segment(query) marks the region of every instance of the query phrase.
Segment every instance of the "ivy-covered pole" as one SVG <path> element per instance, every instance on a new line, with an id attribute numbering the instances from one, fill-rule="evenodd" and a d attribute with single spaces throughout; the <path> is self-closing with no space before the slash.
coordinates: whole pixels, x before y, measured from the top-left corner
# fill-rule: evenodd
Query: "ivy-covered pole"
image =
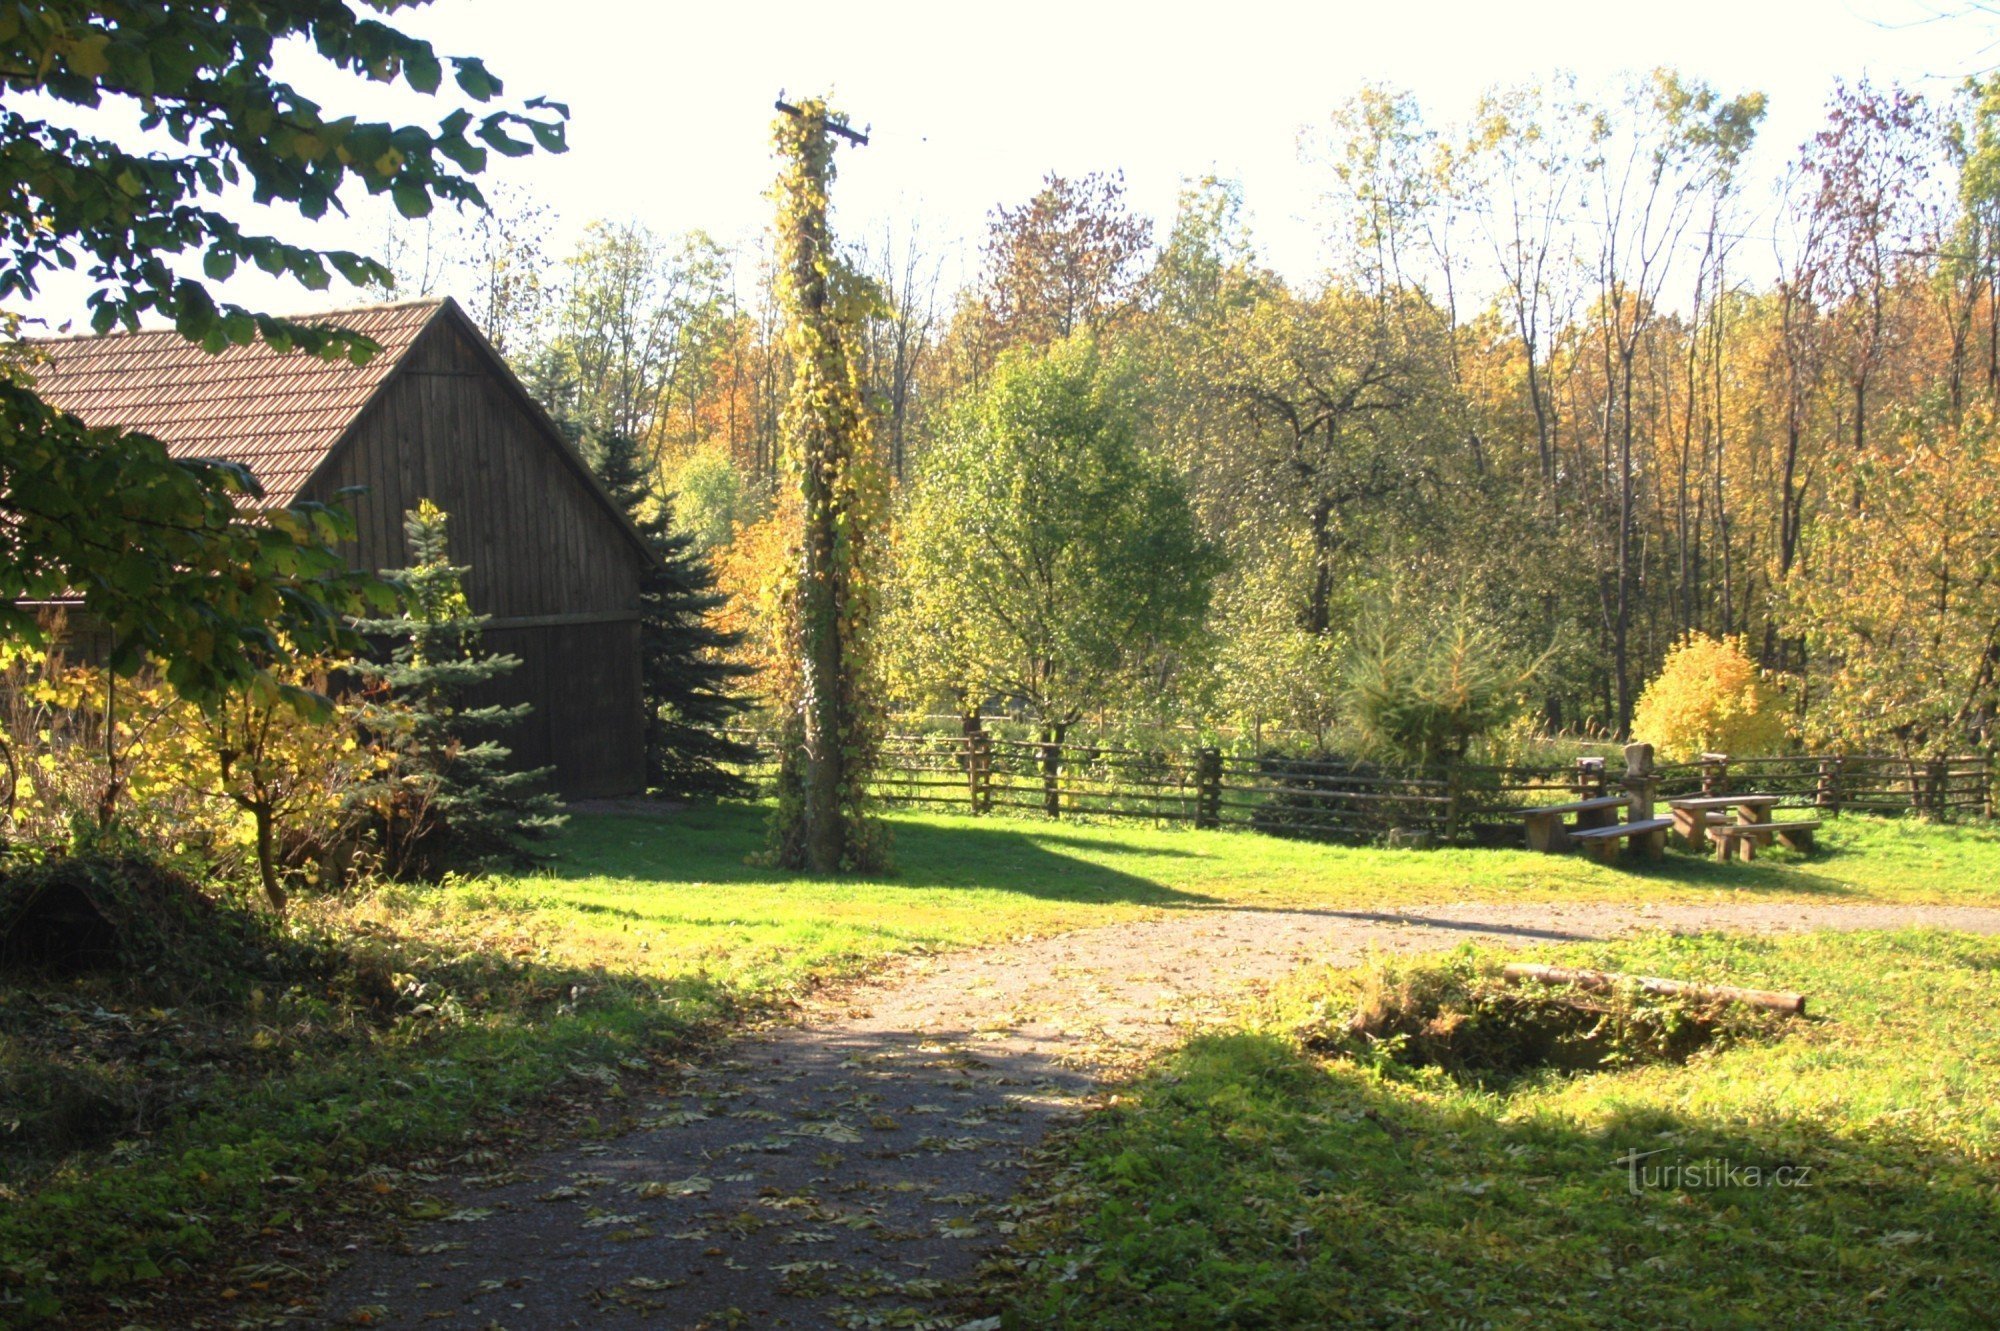
<path id="1" fill-rule="evenodd" d="M 780 104 L 773 137 L 783 168 L 777 187 L 779 290 L 794 373 L 782 427 L 787 463 L 797 478 L 803 520 L 790 593 L 794 665 L 787 711 L 773 851 L 781 866 L 819 873 L 880 868 L 885 861 L 884 829 L 864 809 L 881 716 L 868 649 L 874 606 L 868 578 L 868 543 L 883 510 L 881 474 L 870 447 L 870 424 L 849 348 L 856 330 L 879 298 L 871 285 L 839 260 L 830 241 L 827 218 L 835 136 L 866 142 L 819 98 Z"/>

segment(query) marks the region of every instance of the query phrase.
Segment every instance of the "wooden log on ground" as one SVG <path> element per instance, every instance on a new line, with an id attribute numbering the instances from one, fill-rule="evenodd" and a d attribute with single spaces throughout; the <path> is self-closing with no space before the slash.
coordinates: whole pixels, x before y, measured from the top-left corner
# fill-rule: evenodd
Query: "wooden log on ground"
<path id="1" fill-rule="evenodd" d="M 1503 976 L 1511 982 L 1531 981 L 1556 986 L 1573 986 L 1587 990 L 1604 991 L 1626 984 L 1633 984 L 1644 992 L 1704 1000 L 1736 1002 L 1790 1015 L 1805 1015 L 1806 995 L 1791 992 L 1754 990 L 1730 986 L 1713 986 L 1662 978 L 1517 962 L 1504 967 Z"/>

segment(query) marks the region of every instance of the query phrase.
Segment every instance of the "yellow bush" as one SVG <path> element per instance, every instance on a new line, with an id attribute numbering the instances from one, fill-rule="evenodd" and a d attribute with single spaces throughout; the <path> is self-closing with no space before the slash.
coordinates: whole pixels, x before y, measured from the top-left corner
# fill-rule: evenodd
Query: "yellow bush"
<path id="1" fill-rule="evenodd" d="M 113 831 L 197 876 L 233 877 L 246 862 L 255 863 L 274 906 L 285 900 L 281 877 L 302 875 L 307 861 L 336 850 L 352 817 L 355 791 L 375 770 L 376 756 L 362 743 L 351 715 L 339 707 L 299 710 L 306 690 L 324 693 L 329 665 L 308 660 L 275 671 L 278 684 L 224 697 L 205 709 L 180 697 L 154 669 L 129 679 L 19 643 L 0 645 L 0 843 L 50 849 Z"/>
<path id="2" fill-rule="evenodd" d="M 1695 631 L 1668 653 L 1659 675 L 1646 687 L 1636 706 L 1632 727 L 1634 740 L 1652 744 L 1661 759 L 1681 762 L 1708 751 L 1750 756 L 1776 752 L 1784 745 L 1786 731 L 1781 698 L 1736 637 L 1714 638 Z"/>

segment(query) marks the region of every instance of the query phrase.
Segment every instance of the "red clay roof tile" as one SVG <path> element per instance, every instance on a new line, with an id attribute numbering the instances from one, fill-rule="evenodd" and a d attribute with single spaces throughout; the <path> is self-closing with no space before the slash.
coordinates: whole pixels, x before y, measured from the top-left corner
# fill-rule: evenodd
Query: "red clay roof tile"
<path id="1" fill-rule="evenodd" d="M 31 369 L 43 399 L 93 425 L 143 431 L 163 441 L 174 456 L 223 458 L 249 466 L 264 489 L 266 504 L 289 504 L 444 304 L 436 299 L 360 308 L 307 317 L 300 322 L 332 323 L 367 336 L 382 348 L 365 366 L 295 353 L 279 354 L 258 343 L 212 355 L 170 330 L 39 340 L 33 346 L 47 361 Z"/>

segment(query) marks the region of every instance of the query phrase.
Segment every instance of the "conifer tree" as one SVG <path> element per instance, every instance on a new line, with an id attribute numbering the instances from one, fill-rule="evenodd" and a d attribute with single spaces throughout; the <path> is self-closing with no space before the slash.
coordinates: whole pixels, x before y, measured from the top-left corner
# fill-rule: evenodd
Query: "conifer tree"
<path id="1" fill-rule="evenodd" d="M 750 707 L 750 700 L 736 690 L 737 682 L 751 673 L 750 668 L 723 660 L 720 653 L 736 645 L 741 636 L 715 628 L 708 618 L 727 598 L 716 590 L 714 575 L 689 536 L 672 531 L 671 499 L 656 494 L 635 440 L 615 435 L 596 441 L 588 451 L 593 467 L 610 495 L 628 514 L 655 556 L 640 583 L 640 646 L 645 708 L 647 784 L 656 793 L 677 798 L 710 798 L 749 795 L 750 785 L 722 765 L 753 761 L 756 750 L 728 738 L 721 730 Z"/>
<path id="2" fill-rule="evenodd" d="M 412 566 L 384 574 L 402 593 L 401 613 L 357 625 L 368 636 L 397 639 L 387 661 L 359 661 L 354 667 L 365 683 L 357 718 L 386 759 L 379 776 L 360 793 L 376 820 L 387 873 L 396 878 L 435 878 L 450 869 L 480 869 L 499 863 L 533 860 L 533 844 L 563 824 L 559 801 L 544 786 L 551 769 L 509 770 L 510 749 L 492 735 L 526 717 L 531 706 L 473 703 L 473 692 L 519 667 L 520 658 L 481 651 L 482 630 L 490 617 L 473 613 L 462 586 L 467 567 L 449 562 L 446 514 L 428 499 L 405 516 Z"/>

